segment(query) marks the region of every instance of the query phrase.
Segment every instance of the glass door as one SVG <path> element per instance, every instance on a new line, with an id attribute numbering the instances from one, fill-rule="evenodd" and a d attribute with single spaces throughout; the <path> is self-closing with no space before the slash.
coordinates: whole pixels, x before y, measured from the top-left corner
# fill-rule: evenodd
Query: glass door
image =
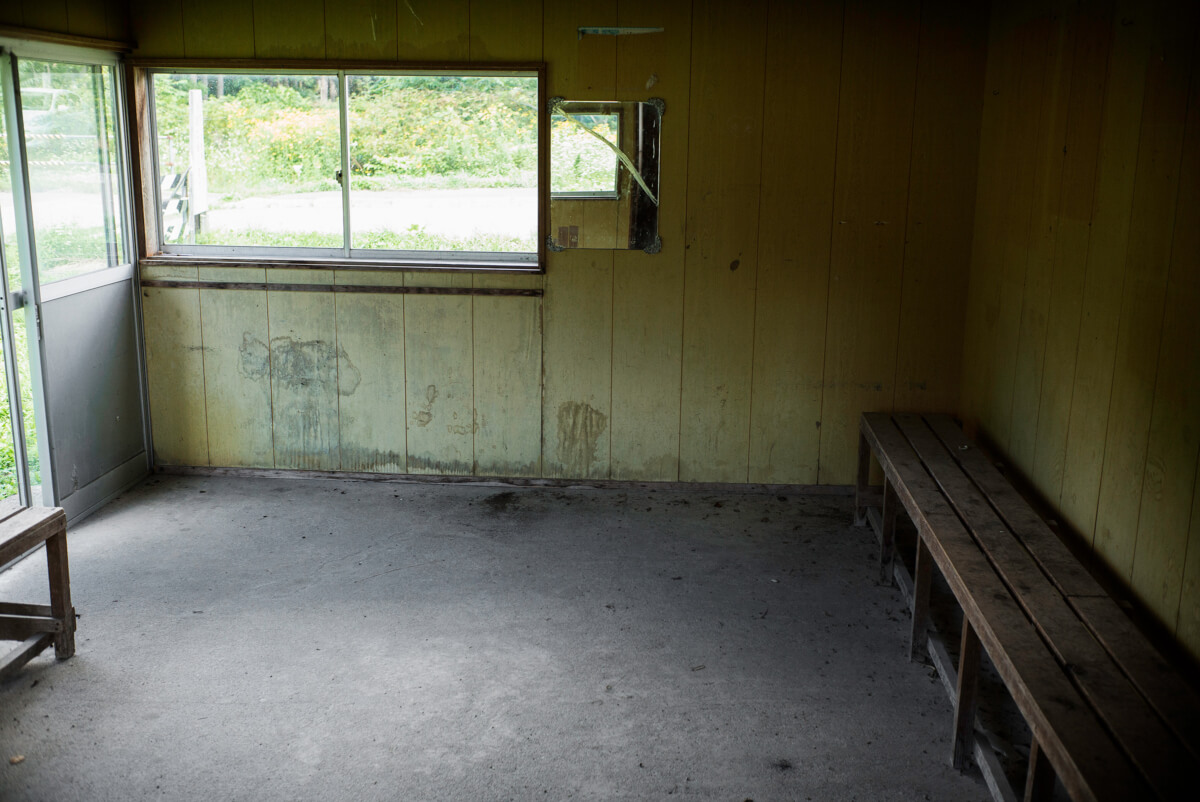
<path id="1" fill-rule="evenodd" d="M 86 513 L 143 475 L 148 467 L 136 283 L 132 255 L 123 94 L 119 65 L 113 54 L 0 40 L 0 88 L 4 96 L 4 168 L 0 176 L 0 219 L 3 223 L 5 262 L 4 313 L 0 326 L 5 354 L 5 388 L 9 409 L 8 430 L 0 422 L 0 483 L 11 472 L 12 480 L 0 489 L 26 504 L 63 506 L 71 517 Z"/>

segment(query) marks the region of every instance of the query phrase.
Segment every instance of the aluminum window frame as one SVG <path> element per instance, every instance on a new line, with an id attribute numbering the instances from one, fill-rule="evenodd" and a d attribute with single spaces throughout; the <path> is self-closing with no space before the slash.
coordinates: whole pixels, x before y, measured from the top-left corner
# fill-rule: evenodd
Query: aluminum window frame
<path id="1" fill-rule="evenodd" d="M 549 185 L 549 125 L 541 111 L 548 95 L 545 63 L 479 64 L 412 64 L 365 62 L 255 60 L 252 65 L 245 60 L 175 59 L 128 59 L 126 63 L 138 82 L 143 82 L 144 100 L 136 110 L 146 116 L 133 130 L 140 140 L 133 149 L 142 160 L 141 169 L 149 178 L 142 181 L 143 211 L 139 220 L 147 229 L 141 259 L 157 263 L 242 265 L 276 261 L 354 269 L 366 265 L 404 270 L 544 273 L 546 260 L 545 233 L 548 229 Z M 536 79 L 537 195 L 535 250 L 526 252 L 430 251 L 367 249 L 353 248 L 351 239 L 348 106 L 347 78 L 358 76 L 395 76 L 524 77 Z M 163 242 L 160 159 L 152 77 L 158 74 L 287 75 L 325 75 L 338 78 L 340 160 L 343 173 L 342 194 L 343 246 L 326 248 L 176 244 Z"/>

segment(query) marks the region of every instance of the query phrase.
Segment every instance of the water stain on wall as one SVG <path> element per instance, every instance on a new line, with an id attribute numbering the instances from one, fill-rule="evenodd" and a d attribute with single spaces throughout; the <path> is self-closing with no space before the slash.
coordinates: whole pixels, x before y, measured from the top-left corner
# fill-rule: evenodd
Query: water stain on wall
<path id="1" fill-rule="evenodd" d="M 245 378 L 260 379 L 269 375 L 289 389 L 316 387 L 335 388 L 341 396 L 352 395 L 361 383 L 361 372 L 354 364 L 344 349 L 322 340 L 300 340 L 290 337 L 272 337 L 270 349 L 250 332 L 245 332 L 239 351 L 239 371 Z"/>
<path id="2" fill-rule="evenodd" d="M 433 420 L 433 405 L 438 396 L 438 387 L 432 384 L 427 386 L 426 391 L 426 399 L 421 409 L 414 413 L 413 417 L 415 422 L 418 426 L 425 427 Z"/>
<path id="3" fill-rule="evenodd" d="M 558 441 L 556 455 L 559 462 L 571 476 L 588 476 L 591 465 L 595 462 L 599 439 L 607 427 L 607 416 L 585 403 L 569 401 L 560 404 L 558 411 Z"/>

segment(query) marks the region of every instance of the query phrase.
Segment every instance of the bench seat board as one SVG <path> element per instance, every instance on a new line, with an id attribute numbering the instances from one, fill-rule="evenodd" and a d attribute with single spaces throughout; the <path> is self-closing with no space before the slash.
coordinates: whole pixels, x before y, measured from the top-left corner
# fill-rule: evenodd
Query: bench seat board
<path id="1" fill-rule="evenodd" d="M 1160 796 L 1167 799 L 1184 798 L 1195 793 L 1200 764 L 1184 746 L 1126 676 L 1022 545 L 922 418 L 916 415 L 895 415 L 895 421 L 931 475 L 1062 666 Z"/>
<path id="2" fill-rule="evenodd" d="M 0 522 L 0 567 L 20 557 L 33 548 L 39 545 L 56 532 L 65 530 L 66 520 L 64 511 L 60 508 L 27 508 Z"/>
<path id="3" fill-rule="evenodd" d="M 1073 799 L 1084 800 L 1152 798 L 1152 793 L 1128 757 L 1122 752 L 1069 679 L 977 544 L 973 540 L 889 415 L 868 413 L 862 418 L 862 431 L 939 568 L 1038 741 Z"/>
<path id="4" fill-rule="evenodd" d="M 980 449 L 974 446 L 949 415 L 928 415 L 924 419 L 1017 538 L 1026 546 L 1048 576 L 1068 597 L 1069 603 L 1137 688 L 1180 739 L 1195 759 L 1200 759 L 1200 698 L 1097 582 L 1070 553 L 1066 546 L 1020 495 Z"/>

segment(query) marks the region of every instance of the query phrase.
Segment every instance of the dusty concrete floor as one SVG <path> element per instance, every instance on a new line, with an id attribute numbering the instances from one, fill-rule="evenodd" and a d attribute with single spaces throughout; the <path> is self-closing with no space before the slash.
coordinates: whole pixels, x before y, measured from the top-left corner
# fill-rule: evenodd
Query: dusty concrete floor
<path id="1" fill-rule="evenodd" d="M 0 800 L 718 799 L 723 800 L 967 800 L 988 798 L 983 783 L 948 766 L 950 707 L 931 671 L 904 659 L 908 615 L 897 590 L 875 584 L 873 536 L 850 526 L 849 498 L 642 490 L 540 489 L 330 481 L 155 477 L 70 531 L 73 592 L 79 618 L 78 655 L 62 664 L 44 654 L 0 690 Z M 0 599 L 44 601 L 44 560 L 37 554 L 0 577 Z"/>

